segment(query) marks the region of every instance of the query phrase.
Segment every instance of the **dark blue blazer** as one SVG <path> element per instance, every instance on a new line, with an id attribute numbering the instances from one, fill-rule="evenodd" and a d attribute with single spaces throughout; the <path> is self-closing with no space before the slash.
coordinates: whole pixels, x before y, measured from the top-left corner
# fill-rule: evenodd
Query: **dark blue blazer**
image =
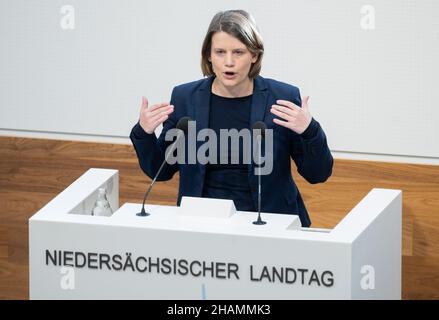
<path id="1" fill-rule="evenodd" d="M 262 211 L 267 212 L 299 215 L 302 225 L 306 227 L 310 226 L 311 222 L 300 193 L 292 177 L 291 170 L 291 158 L 295 161 L 299 174 L 312 184 L 326 181 L 332 173 L 333 159 L 327 144 L 326 136 L 319 123 L 313 118 L 309 127 L 300 135 L 273 122 L 274 115 L 270 112 L 271 106 L 279 99 L 291 101 L 301 107 L 301 99 L 299 89 L 294 86 L 259 76 L 255 78 L 251 110 L 250 124 L 263 120 L 269 128 L 273 129 L 273 170 L 270 175 L 262 176 Z M 197 132 L 202 129 L 208 127 L 211 86 L 214 76 L 174 87 L 170 103 L 175 106 L 174 111 L 163 124 L 163 131 L 158 139 L 155 134 L 147 134 L 138 123 L 132 129 L 130 137 L 135 149 L 141 169 L 151 178 L 155 176 L 164 158 L 166 147 L 171 143 L 165 140 L 165 134 L 170 128 L 174 128 L 181 117 L 188 116 L 195 120 Z M 182 196 L 202 197 L 206 166 L 201 164 L 175 164 L 171 165 L 166 164 L 157 180 L 162 181 L 171 179 L 176 172 L 180 173 L 178 198 L 177 204 L 179 206 Z M 254 166 L 249 164 L 248 179 L 256 209 L 257 207 L 257 190 L 258 176 L 254 174 Z"/>

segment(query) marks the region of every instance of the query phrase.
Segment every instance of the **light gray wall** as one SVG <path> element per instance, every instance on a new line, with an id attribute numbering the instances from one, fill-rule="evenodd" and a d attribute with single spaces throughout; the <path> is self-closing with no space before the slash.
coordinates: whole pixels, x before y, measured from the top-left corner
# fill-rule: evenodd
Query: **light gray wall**
<path id="1" fill-rule="evenodd" d="M 201 78 L 199 63 L 201 44 L 210 19 L 219 10 L 241 7 L 254 15 L 265 41 L 266 50 L 262 75 L 299 86 L 303 95 L 310 95 L 310 110 L 326 131 L 331 151 L 401 155 L 439 158 L 438 130 L 439 110 L 435 105 L 439 99 L 438 81 L 439 31 L 438 13 L 439 2 L 431 0 L 356 1 L 352 0 L 213 1 L 197 0 L 175 1 L 118 1 L 114 0 L 50 1 L 0 0 L 0 129 L 34 132 L 63 133 L 117 137 L 127 137 L 137 119 L 142 95 L 147 96 L 152 103 L 169 100 L 172 86 Z M 375 8 L 375 30 L 361 29 L 361 7 L 370 4 Z M 72 5 L 75 10 L 75 27 L 72 31 L 61 28 L 60 23 L 64 14 L 59 11 L 65 5 Z"/>

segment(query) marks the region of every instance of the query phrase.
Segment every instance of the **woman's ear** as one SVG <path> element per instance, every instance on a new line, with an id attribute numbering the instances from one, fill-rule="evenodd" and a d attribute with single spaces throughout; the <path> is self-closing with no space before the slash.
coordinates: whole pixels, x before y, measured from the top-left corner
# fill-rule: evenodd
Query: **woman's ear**
<path id="1" fill-rule="evenodd" d="M 255 63 L 257 60 L 259 56 L 258 53 L 254 53 L 256 54 L 252 54 L 252 63 Z"/>

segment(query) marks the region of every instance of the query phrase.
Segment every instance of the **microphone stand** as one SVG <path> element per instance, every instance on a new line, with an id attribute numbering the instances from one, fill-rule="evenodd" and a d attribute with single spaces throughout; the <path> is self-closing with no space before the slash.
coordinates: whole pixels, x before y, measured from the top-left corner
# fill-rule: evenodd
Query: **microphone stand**
<path id="1" fill-rule="evenodd" d="M 146 212 L 145 207 L 145 203 L 148 196 L 151 191 L 154 184 L 164 166 L 168 159 L 170 155 L 174 150 L 174 148 L 176 144 L 182 135 L 184 135 L 183 131 L 180 131 L 177 136 L 176 140 L 172 145 L 172 146 L 169 151 L 165 156 L 165 158 L 156 174 L 144 196 L 141 212 L 140 212 L 135 215 L 142 217 L 146 217 L 150 215 L 150 213 Z"/>
<path id="2" fill-rule="evenodd" d="M 253 222 L 253 224 L 258 225 L 264 225 L 267 223 L 261 219 L 261 167 L 260 169 L 261 163 L 261 144 L 262 136 L 260 133 L 257 137 L 258 145 L 258 161 L 259 165 L 258 184 L 258 218 L 257 220 Z"/>

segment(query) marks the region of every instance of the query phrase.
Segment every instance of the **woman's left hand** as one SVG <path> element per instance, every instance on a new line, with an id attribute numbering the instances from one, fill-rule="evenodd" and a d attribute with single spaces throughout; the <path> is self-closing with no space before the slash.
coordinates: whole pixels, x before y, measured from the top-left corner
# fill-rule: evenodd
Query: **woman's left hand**
<path id="1" fill-rule="evenodd" d="M 272 105 L 271 112 L 286 121 L 274 118 L 273 122 L 277 124 L 285 127 L 299 134 L 301 134 L 306 130 L 310 123 L 312 119 L 309 109 L 308 104 L 309 96 L 305 96 L 302 100 L 302 108 L 289 101 L 283 100 L 277 100 L 275 105 Z"/>

